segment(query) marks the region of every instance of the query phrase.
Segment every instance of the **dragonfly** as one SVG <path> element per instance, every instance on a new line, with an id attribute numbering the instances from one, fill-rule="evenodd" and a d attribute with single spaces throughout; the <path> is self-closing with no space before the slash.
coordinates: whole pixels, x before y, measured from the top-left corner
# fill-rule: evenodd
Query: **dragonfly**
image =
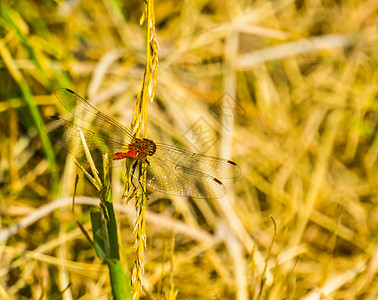
<path id="1" fill-rule="evenodd" d="M 241 169 L 236 163 L 230 160 L 195 153 L 169 145 L 161 143 L 156 143 L 150 139 L 141 139 L 136 137 L 123 125 L 101 112 L 72 90 L 65 88 L 59 88 L 54 91 L 57 98 L 61 103 L 73 116 L 87 124 L 90 130 L 80 125 L 57 116 L 49 116 L 44 119 L 42 128 L 53 141 L 68 151 L 80 162 L 86 164 L 87 158 L 82 141 L 83 137 L 94 161 L 100 161 L 105 153 L 112 160 L 112 167 L 118 166 L 126 161 L 130 166 L 131 177 L 141 183 L 145 168 L 146 174 L 146 185 L 154 190 L 173 195 L 200 198 L 220 198 L 224 196 L 226 191 L 224 185 L 218 178 L 224 179 L 237 177 L 241 175 Z"/>

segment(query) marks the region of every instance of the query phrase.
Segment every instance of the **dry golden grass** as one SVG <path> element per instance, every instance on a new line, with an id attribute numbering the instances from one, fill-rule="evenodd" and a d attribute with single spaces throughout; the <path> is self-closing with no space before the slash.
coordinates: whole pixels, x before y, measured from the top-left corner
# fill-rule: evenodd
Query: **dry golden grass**
<path id="1" fill-rule="evenodd" d="M 357 1 L 245 1 L 160 1 L 155 3 L 155 12 L 160 66 L 155 101 L 148 106 L 148 135 L 151 139 L 234 160 L 242 167 L 243 176 L 227 183 L 227 197 L 220 199 L 189 199 L 156 193 L 150 194 L 146 212 L 147 242 L 141 299 L 378 299 L 378 235 L 377 185 L 378 181 L 378 50 L 378 4 L 377 0 Z M 39 132 L 39 115 L 66 114 L 51 92 L 58 87 L 68 87 L 87 98 L 101 110 L 129 127 L 137 94 L 141 87 L 146 56 L 145 28 L 138 25 L 144 1 L 50 1 L 6 1 L 0 3 L 0 190 L 0 299 L 107 299 L 111 293 L 108 272 L 77 226 L 71 208 L 75 174 L 80 175 L 75 211 L 84 227 L 89 231 L 89 205 L 98 204 L 95 191 L 64 150 L 55 147 L 57 176 L 53 172 L 53 154 L 49 150 L 49 140 Z M 116 208 L 122 242 L 123 264 L 130 274 L 135 257 L 133 231 L 135 212 L 131 203 L 125 205 L 119 202 Z M 201 124 L 216 142 L 209 148 L 205 134 L 201 143 L 191 138 L 190 129 L 193 124 Z M 113 199 L 120 199 L 123 191 L 123 169 L 113 169 Z"/>

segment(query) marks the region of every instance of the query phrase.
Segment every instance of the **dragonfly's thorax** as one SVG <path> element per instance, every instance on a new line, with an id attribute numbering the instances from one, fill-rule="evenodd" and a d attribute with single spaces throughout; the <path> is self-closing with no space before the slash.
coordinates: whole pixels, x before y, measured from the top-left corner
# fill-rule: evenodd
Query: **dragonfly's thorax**
<path id="1" fill-rule="evenodd" d="M 125 150 L 125 152 L 118 152 L 113 154 L 112 157 L 113 160 L 118 160 L 126 158 L 129 159 L 142 161 L 148 157 L 146 156 L 151 156 L 155 154 L 156 150 L 156 146 L 154 142 L 153 141 L 148 139 L 144 139 L 134 138 L 132 141 Z"/>
<path id="2" fill-rule="evenodd" d="M 147 156 L 151 156 L 155 154 L 156 150 L 156 146 L 154 142 L 152 140 L 146 139 L 141 139 L 135 138 L 132 143 L 129 144 L 130 150 L 135 150 L 136 152 L 136 157 L 134 158 L 143 159 L 147 157 Z"/>

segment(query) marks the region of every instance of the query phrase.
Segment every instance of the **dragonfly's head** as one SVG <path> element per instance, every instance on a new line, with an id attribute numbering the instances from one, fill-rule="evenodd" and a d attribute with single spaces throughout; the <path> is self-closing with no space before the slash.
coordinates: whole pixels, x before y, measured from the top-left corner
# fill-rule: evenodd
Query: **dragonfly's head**
<path id="1" fill-rule="evenodd" d="M 156 145 L 152 140 L 146 139 L 142 139 L 143 144 L 146 145 L 146 149 L 148 153 L 149 156 L 151 156 L 155 154 L 156 150 Z"/>

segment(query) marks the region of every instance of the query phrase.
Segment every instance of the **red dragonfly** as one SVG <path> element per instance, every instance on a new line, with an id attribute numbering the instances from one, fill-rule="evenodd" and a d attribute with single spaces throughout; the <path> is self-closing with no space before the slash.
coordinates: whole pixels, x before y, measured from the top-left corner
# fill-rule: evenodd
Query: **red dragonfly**
<path id="1" fill-rule="evenodd" d="M 101 161 L 103 153 L 112 158 L 113 167 L 126 160 L 131 164 L 131 175 L 140 182 L 142 174 L 142 164 L 147 163 L 147 186 L 158 191 L 174 195 L 204 198 L 219 198 L 224 196 L 225 188 L 221 181 L 216 178 L 231 178 L 240 176 L 242 169 L 234 162 L 226 159 L 198 154 L 161 143 L 156 143 L 149 139 L 140 139 L 133 136 L 129 130 L 116 121 L 102 113 L 77 94 L 69 89 L 63 88 L 57 88 L 54 93 L 63 106 L 77 118 L 85 122 L 95 130 L 91 131 L 71 122 L 56 116 L 51 116 L 44 119 L 44 130 L 51 139 L 75 156 L 78 161 L 85 164 L 86 157 L 82 142 L 83 136 L 95 162 Z"/>

